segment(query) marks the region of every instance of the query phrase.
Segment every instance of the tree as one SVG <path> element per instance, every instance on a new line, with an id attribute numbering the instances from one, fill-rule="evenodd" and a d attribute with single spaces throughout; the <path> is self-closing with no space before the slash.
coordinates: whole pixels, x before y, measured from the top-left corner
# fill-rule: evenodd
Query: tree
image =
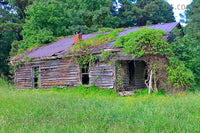
<path id="1" fill-rule="evenodd" d="M 25 11 L 28 6 L 32 4 L 34 0 L 8 0 L 14 7 L 14 8 L 17 12 L 18 16 L 19 14 L 20 19 L 25 19 L 26 18 L 26 14 Z"/>
<path id="2" fill-rule="evenodd" d="M 165 23 L 170 22 L 174 22 L 175 20 L 173 12 L 173 7 L 167 2 L 163 0 L 119 0 L 120 4 L 121 4 L 121 8 L 119 8 L 119 13 L 118 11 L 116 15 L 120 18 L 121 23 L 122 22 L 120 26 L 122 27 L 135 26 L 142 26 L 152 24 Z"/>
<path id="3" fill-rule="evenodd" d="M 11 11 L 13 11 L 12 5 L 10 5 L 10 3 L 3 1 L 2 2 L 1 0 L 0 5 L 3 8 L 0 8 L 0 44 L 0 75 L 4 74 L 2 75 L 8 76 L 9 72 L 9 68 L 8 64 L 9 60 L 9 54 L 11 47 L 11 43 L 15 40 L 21 40 L 21 37 L 20 32 L 22 28 L 22 24 L 19 19 L 17 14 L 15 14 Z"/>
<path id="4" fill-rule="evenodd" d="M 188 31 L 187 29 L 187 33 L 189 33 L 196 36 L 197 37 L 199 37 L 196 39 L 199 39 L 200 33 L 200 27 L 199 22 L 200 24 L 200 18 L 199 14 L 200 10 L 200 0 L 193 0 L 193 2 L 189 5 L 188 6 L 186 12 L 187 22 L 185 23 L 189 24 L 187 26 Z"/>
<path id="5" fill-rule="evenodd" d="M 187 22 L 186 20 L 187 25 L 185 29 L 185 37 L 179 36 L 176 37 L 176 41 L 173 43 L 174 49 L 175 52 L 177 57 L 181 60 L 185 62 L 186 66 L 192 70 L 194 74 L 196 83 L 199 84 L 200 84 L 200 61 L 200 27 L 199 22 L 200 24 L 200 18 L 199 14 L 200 10 L 200 0 L 193 0 L 193 2 L 189 5 L 188 6 L 186 12 Z M 176 35 L 179 35 L 177 33 L 176 31 Z"/>
<path id="6" fill-rule="evenodd" d="M 100 0 L 96 0 L 91 2 L 91 0 L 64 0 L 60 1 L 56 0 L 51 0 L 47 1 L 35 1 L 32 5 L 28 7 L 26 12 L 27 16 L 25 26 L 24 24 L 22 35 L 23 33 L 24 40 L 19 43 L 19 48 L 18 53 L 20 53 L 28 49 L 29 49 L 47 44 L 55 40 L 57 37 L 71 35 L 78 31 L 80 31 L 84 33 L 88 33 L 97 31 L 100 27 L 112 26 L 108 23 L 114 23 L 116 22 L 110 11 L 112 7 L 110 4 L 113 0 L 106 0 L 104 1 Z"/>

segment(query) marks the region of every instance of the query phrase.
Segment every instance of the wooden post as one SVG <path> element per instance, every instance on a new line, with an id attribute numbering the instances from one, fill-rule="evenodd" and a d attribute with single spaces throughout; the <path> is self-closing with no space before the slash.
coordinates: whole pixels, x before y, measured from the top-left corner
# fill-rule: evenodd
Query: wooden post
<path id="1" fill-rule="evenodd" d="M 150 92 L 152 88 L 152 82 L 151 84 L 152 80 L 152 71 L 151 69 L 150 73 L 149 86 L 148 94 L 150 94 Z"/>

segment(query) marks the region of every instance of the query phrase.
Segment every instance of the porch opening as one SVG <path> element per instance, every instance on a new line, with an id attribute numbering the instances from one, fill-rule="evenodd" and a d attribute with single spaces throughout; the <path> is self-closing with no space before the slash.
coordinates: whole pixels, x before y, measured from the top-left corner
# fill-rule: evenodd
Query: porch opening
<path id="1" fill-rule="evenodd" d="M 88 63 L 84 65 L 83 65 L 81 69 L 82 72 L 81 75 L 82 84 L 86 84 L 87 86 L 89 83 L 89 63 Z"/>
<path id="2" fill-rule="evenodd" d="M 140 60 L 120 60 L 122 61 L 118 61 L 119 66 L 118 70 L 119 70 L 117 77 L 118 76 L 123 84 L 124 87 L 123 88 L 124 90 L 129 91 L 135 89 L 146 88 L 145 81 L 147 78 L 148 77 L 147 72 L 147 66 L 145 62 L 146 61 Z"/>
<path id="3" fill-rule="evenodd" d="M 32 67 L 32 87 L 35 88 L 39 88 L 40 86 L 40 72 L 39 74 L 40 69 L 39 66 L 35 66 L 37 67 Z"/>

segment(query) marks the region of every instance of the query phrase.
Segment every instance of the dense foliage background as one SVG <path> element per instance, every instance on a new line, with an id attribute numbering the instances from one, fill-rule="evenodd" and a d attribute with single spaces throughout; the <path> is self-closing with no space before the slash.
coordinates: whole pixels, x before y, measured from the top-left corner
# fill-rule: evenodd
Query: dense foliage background
<path id="1" fill-rule="evenodd" d="M 185 35 L 184 37 L 180 36 L 177 32 L 175 34 L 177 37 L 176 36 L 176 40 L 173 44 L 174 48 L 174 53 L 176 53 L 176 56 L 182 61 L 184 61 L 185 65 L 193 71 L 197 85 L 200 85 L 200 44 L 200 18 L 199 14 L 200 10 L 200 0 L 193 0 L 193 1 L 187 8 L 186 13 L 187 19 L 186 21 L 187 25 L 184 29 Z"/>

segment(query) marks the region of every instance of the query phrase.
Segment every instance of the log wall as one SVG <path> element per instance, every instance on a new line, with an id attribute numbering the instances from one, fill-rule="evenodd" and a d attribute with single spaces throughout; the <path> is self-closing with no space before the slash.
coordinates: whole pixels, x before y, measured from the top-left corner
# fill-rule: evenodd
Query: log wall
<path id="1" fill-rule="evenodd" d="M 56 85 L 59 86 L 65 86 L 63 85 L 70 86 L 76 86 L 80 84 L 81 84 L 81 75 L 79 66 L 74 63 L 71 59 L 59 59 L 57 60 L 41 61 L 27 64 L 19 68 L 19 70 L 15 72 L 15 83 L 17 88 L 31 88 L 33 87 L 32 83 L 33 79 L 33 75 L 32 68 L 34 67 L 38 67 L 39 65 L 40 71 L 40 83 L 39 87 L 42 88 L 50 88 Z M 115 67 L 116 66 L 107 64 L 100 63 L 97 65 L 89 68 L 89 85 L 94 85 L 103 88 L 115 88 Z"/>
<path id="2" fill-rule="evenodd" d="M 80 84 L 80 71 L 79 66 L 74 63 L 71 59 L 62 59 L 57 60 L 53 60 L 36 62 L 27 64 L 19 68 L 19 70 L 15 72 L 15 81 L 16 87 L 21 88 L 32 88 L 32 80 L 33 76 L 32 67 L 34 67 L 39 66 L 40 70 L 40 87 L 43 88 L 49 88 L 55 86 L 55 85 L 60 86 L 66 85 L 69 86 L 78 86 L 76 85 Z"/>
<path id="3" fill-rule="evenodd" d="M 24 65 L 20 67 L 19 70 L 18 69 L 15 73 L 15 77 L 14 81 L 17 88 L 32 88 L 32 77 L 31 79 L 32 74 L 32 70 L 30 65 Z"/>

